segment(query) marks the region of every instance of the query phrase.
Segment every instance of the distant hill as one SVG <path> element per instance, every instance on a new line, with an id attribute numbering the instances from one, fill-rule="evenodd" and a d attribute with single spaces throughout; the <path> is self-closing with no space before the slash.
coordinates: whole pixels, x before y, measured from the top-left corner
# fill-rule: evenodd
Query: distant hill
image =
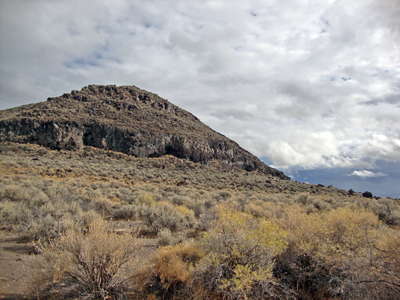
<path id="1" fill-rule="evenodd" d="M 49 98 L 43 102 L 0 111 L 0 142 L 34 143 L 54 149 L 76 150 L 88 146 L 120 152 L 139 157 L 159 157 L 167 154 L 197 162 L 206 163 L 215 160 L 249 171 L 255 170 L 284 179 L 290 179 L 285 174 L 266 165 L 253 155 L 242 148 L 236 143 L 202 123 L 198 118 L 157 95 L 133 86 L 97 85 L 90 85 L 80 90 L 65 94 L 59 97 Z"/>

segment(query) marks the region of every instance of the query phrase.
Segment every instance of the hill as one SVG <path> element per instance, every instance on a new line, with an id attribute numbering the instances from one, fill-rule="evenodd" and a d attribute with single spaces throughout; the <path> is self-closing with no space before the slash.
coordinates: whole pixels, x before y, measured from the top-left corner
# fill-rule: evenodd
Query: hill
<path id="1" fill-rule="evenodd" d="M 121 152 L 139 157 L 157 157 L 168 154 L 196 162 L 206 163 L 212 160 L 219 160 L 231 165 L 238 166 L 249 171 L 257 169 L 267 174 L 272 174 L 281 178 L 290 179 L 281 172 L 267 166 L 254 156 L 231 140 L 209 128 L 190 113 L 178 107 L 156 95 L 133 86 L 104 86 L 90 85 L 78 91 L 73 91 L 60 97 L 50 98 L 45 102 L 0 111 L 0 141 L 9 141 L 25 143 L 34 143 L 56 149 L 64 149 L 73 150 L 80 149 L 84 146 L 89 146 Z"/>

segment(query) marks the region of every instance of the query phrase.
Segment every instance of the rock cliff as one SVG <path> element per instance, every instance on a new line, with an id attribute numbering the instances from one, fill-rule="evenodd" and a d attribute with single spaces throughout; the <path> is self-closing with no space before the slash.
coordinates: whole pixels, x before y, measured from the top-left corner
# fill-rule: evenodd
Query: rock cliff
<path id="1" fill-rule="evenodd" d="M 38 144 L 54 149 L 78 150 L 84 146 L 91 146 L 121 152 L 140 157 L 157 157 L 168 154 L 196 162 L 205 163 L 215 160 L 250 171 L 256 170 L 285 179 L 290 179 L 281 172 L 264 164 L 256 157 L 242 148 L 238 144 L 213 130 L 201 122 L 192 114 L 174 105 L 168 101 L 154 94 L 133 86 L 108 86 L 90 85 L 78 91 L 74 91 L 59 97 L 49 98 L 43 102 L 0 111 L 0 143 L 5 141 Z"/>

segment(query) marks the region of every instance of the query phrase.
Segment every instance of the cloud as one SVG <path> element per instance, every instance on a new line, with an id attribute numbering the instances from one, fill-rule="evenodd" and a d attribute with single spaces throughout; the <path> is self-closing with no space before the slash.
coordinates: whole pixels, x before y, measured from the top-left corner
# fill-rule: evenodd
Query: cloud
<path id="1" fill-rule="evenodd" d="M 400 161 L 400 129 L 398 125 L 400 88 L 399 13 L 398 0 L 335 1 L 303 0 L 277 1 L 245 0 L 232 5 L 232 1 L 164 1 L 160 0 L 138 1 L 119 0 L 113 1 L 60 1 L 39 0 L 35 1 L 0 1 L 0 8 L 0 109 L 42 100 L 91 83 L 133 84 L 157 93 L 197 115 L 205 123 L 236 141 L 259 156 L 266 157 L 276 166 L 282 168 L 324 168 L 344 167 L 364 169 L 373 169 L 377 160 Z"/>
<path id="2" fill-rule="evenodd" d="M 386 176 L 386 174 L 379 172 L 375 172 L 367 170 L 355 170 L 349 175 L 351 176 L 355 176 L 363 178 L 371 178 L 382 177 Z"/>
<path id="3" fill-rule="evenodd" d="M 376 106 L 384 104 L 394 105 L 399 106 L 400 104 L 400 90 L 399 92 L 394 94 L 388 95 L 386 97 L 382 98 L 374 99 L 363 102 L 360 104 L 368 105 L 372 105 Z"/>

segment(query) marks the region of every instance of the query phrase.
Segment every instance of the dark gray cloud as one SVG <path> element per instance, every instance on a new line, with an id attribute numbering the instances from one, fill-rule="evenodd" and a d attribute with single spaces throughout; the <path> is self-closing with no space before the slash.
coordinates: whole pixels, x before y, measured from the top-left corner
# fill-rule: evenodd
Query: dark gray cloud
<path id="1" fill-rule="evenodd" d="M 42 100 L 91 83 L 133 84 L 157 93 L 198 115 L 207 124 L 238 142 L 259 156 L 266 156 L 277 167 L 326 168 L 347 167 L 357 170 L 371 169 L 377 160 L 400 162 L 400 127 L 398 123 L 400 108 L 398 101 L 400 81 L 400 59 L 399 42 L 400 14 L 397 0 L 336 1 L 302 0 L 279 1 L 245 0 L 234 4 L 230 1 L 193 1 L 129 0 L 101 1 L 6 0 L 0 2 L 0 109 Z"/>
<path id="2" fill-rule="evenodd" d="M 378 106 L 384 104 L 399 106 L 400 104 L 400 90 L 399 93 L 395 94 L 389 95 L 385 97 L 377 99 L 372 99 L 361 103 L 359 104 Z"/>

